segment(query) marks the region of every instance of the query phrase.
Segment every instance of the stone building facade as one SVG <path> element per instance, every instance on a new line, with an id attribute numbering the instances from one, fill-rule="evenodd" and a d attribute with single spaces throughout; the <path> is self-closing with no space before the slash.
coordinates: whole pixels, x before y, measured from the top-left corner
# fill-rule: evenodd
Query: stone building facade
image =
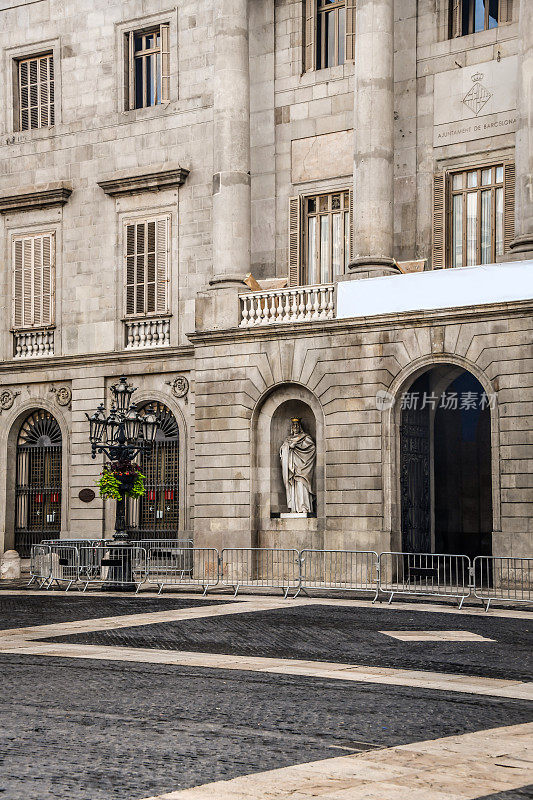
<path id="1" fill-rule="evenodd" d="M 112 509 L 90 494 L 103 464 L 91 458 L 86 414 L 110 399 L 109 386 L 123 373 L 136 385 L 138 406 L 154 401 L 167 421 L 143 506 L 129 509 L 129 525 L 138 536 L 192 536 L 198 546 L 271 546 L 512 554 L 530 554 L 533 548 L 533 389 L 531 331 L 533 232 L 533 26 L 528 0 L 334 0 L 181 0 L 177 2 L 98 0 L 88 5 L 75 0 L 7 0 L 0 11 L 4 113 L 0 123 L 0 409 L 0 546 L 27 555 L 30 542 L 54 536 L 96 538 L 113 533 Z M 288 518 L 278 456 L 290 418 L 298 417 L 316 442 L 315 507 L 311 515 Z M 497 279 L 507 269 L 506 294 L 492 297 L 485 288 Z M 360 308 L 355 300 L 362 285 L 380 301 Z M 412 393 L 439 399 L 413 409 L 405 398 Z M 470 392 L 482 399 L 471 417 L 461 398 Z M 473 295 L 454 279 L 466 273 L 479 284 Z M 440 397 L 458 395 L 458 407 L 443 408 Z M 412 286 L 407 306 L 395 301 Z"/>

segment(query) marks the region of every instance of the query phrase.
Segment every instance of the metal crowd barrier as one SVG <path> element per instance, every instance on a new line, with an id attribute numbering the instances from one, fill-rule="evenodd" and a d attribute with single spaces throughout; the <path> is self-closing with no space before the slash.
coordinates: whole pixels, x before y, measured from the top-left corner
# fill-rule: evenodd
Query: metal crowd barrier
<path id="1" fill-rule="evenodd" d="M 216 586 L 219 581 L 219 555 L 218 550 L 211 548 L 193 548 L 186 546 L 180 547 L 174 542 L 166 546 L 159 542 L 147 548 L 144 542 L 144 551 L 146 555 L 146 583 L 156 584 L 159 588 L 159 595 L 164 586 L 180 586 L 191 585 L 202 586 L 204 596 L 210 588 Z"/>
<path id="2" fill-rule="evenodd" d="M 474 595 L 485 603 L 487 611 L 492 600 L 520 602 L 533 602 L 533 558 L 485 556 L 476 556 L 473 562 L 474 584 Z"/>
<path id="3" fill-rule="evenodd" d="M 374 592 L 374 602 L 377 598 L 379 590 L 378 581 L 378 554 L 373 551 L 350 551 L 318 550 L 305 549 L 300 552 L 300 585 L 294 597 L 302 590 L 313 589 L 324 589 Z"/>
<path id="4" fill-rule="evenodd" d="M 32 545 L 30 556 L 30 580 L 27 586 L 37 583 L 40 589 L 50 580 L 51 566 L 51 550 L 49 545 L 45 544 Z"/>
<path id="5" fill-rule="evenodd" d="M 78 580 L 84 584 L 83 591 L 91 584 L 104 585 L 108 587 L 129 587 L 133 585 L 137 587 L 146 580 L 146 550 L 133 545 L 116 543 L 111 542 L 104 546 L 89 547 L 83 546 L 79 548 L 79 559 L 80 567 L 78 573 Z"/>
<path id="6" fill-rule="evenodd" d="M 394 594 L 402 594 L 453 597 L 459 600 L 459 608 L 461 608 L 465 598 L 471 594 L 471 562 L 467 556 L 461 555 L 422 553 L 384 552 L 379 555 L 379 590 L 390 594 L 388 604 L 392 601 Z"/>
<path id="7" fill-rule="evenodd" d="M 77 547 L 71 544 L 49 544 L 50 552 L 50 574 L 47 589 L 55 582 L 60 587 L 62 582 L 66 582 L 66 591 L 78 580 L 79 570 L 79 551 Z"/>
<path id="8" fill-rule="evenodd" d="M 300 561 L 299 552 L 293 549 L 247 548 L 228 548 L 221 551 L 220 580 L 222 585 L 234 587 L 234 597 L 241 586 L 257 588 L 278 588 L 284 590 L 285 599 L 291 588 L 299 589 L 300 583 Z"/>

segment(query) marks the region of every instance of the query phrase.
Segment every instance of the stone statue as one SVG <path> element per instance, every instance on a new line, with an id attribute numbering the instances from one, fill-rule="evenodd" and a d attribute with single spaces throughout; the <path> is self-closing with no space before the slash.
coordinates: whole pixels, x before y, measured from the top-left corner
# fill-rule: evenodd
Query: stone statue
<path id="1" fill-rule="evenodd" d="M 281 445 L 280 452 L 283 479 L 286 491 L 287 503 L 290 512 L 304 514 L 313 512 L 313 499 L 314 495 L 312 487 L 316 456 L 316 446 L 311 437 L 303 431 L 300 418 L 291 418 L 290 434 Z"/>

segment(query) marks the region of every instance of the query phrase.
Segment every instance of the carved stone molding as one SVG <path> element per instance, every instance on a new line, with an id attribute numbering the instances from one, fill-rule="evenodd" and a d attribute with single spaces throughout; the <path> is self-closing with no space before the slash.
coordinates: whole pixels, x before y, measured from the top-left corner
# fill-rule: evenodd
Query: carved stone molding
<path id="1" fill-rule="evenodd" d="M 117 173 L 97 183 L 108 196 L 117 197 L 149 191 L 158 191 L 181 186 L 185 181 L 189 173 L 187 169 L 177 166 L 171 168 L 166 167 L 161 169 L 155 168 L 147 172 L 130 174 Z"/>
<path id="2" fill-rule="evenodd" d="M 185 376 L 181 375 L 172 380 L 166 381 L 166 384 L 170 386 L 172 392 L 176 397 L 181 398 L 186 398 L 189 390 L 189 381 Z"/>
<path id="3" fill-rule="evenodd" d="M 57 387 L 52 386 L 49 391 L 55 393 L 55 397 L 57 404 L 63 407 L 70 407 L 72 397 L 72 393 L 70 388 L 65 386 Z"/>
<path id="4" fill-rule="evenodd" d="M 29 188 L 23 188 L 16 194 L 6 194 L 0 195 L 0 213 L 5 214 L 22 211 L 27 211 L 65 205 L 72 192 L 72 187 L 69 183 L 63 182 L 47 184 L 39 187 Z"/>
<path id="5" fill-rule="evenodd" d="M 11 409 L 17 396 L 21 394 L 19 391 L 13 391 L 9 389 L 0 389 L 0 413 L 7 410 Z"/>

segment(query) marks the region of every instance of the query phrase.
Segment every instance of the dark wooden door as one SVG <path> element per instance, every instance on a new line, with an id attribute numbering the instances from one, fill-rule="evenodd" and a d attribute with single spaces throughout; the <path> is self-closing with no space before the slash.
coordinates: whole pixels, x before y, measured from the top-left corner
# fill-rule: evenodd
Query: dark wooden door
<path id="1" fill-rule="evenodd" d="M 402 551 L 415 553 L 431 552 L 430 432 L 429 405 L 424 408 L 406 408 L 402 410 L 400 437 L 401 457 L 400 461 L 401 477 L 401 505 Z M 421 393 L 417 406 L 422 406 Z"/>

